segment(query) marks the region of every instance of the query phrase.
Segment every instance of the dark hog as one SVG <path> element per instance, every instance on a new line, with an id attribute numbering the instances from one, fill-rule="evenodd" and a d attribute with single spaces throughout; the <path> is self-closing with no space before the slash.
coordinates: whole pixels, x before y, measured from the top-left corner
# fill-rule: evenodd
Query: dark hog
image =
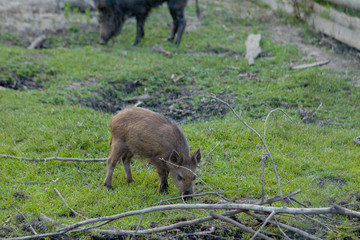
<path id="1" fill-rule="evenodd" d="M 197 149 L 190 157 L 190 148 L 183 132 L 172 122 L 163 116 L 146 109 L 137 107 L 128 107 L 121 111 L 112 118 L 110 126 L 111 128 L 111 138 L 110 142 L 111 148 L 111 152 L 107 160 L 107 172 L 104 184 L 107 188 L 112 189 L 112 178 L 114 169 L 118 161 L 122 161 L 128 184 L 134 181 L 132 176 L 130 163 L 134 155 L 149 159 L 151 164 L 156 167 L 160 179 L 159 191 L 168 193 L 168 183 L 167 179 L 170 172 L 180 195 L 188 195 L 194 193 L 194 185 L 196 177 L 194 174 L 201 159 L 200 149 Z"/>
<path id="2" fill-rule="evenodd" d="M 166 40 L 172 41 L 176 34 L 175 44 L 179 44 L 181 40 L 186 24 L 186 20 L 184 14 L 184 9 L 188 0 L 94 0 L 95 6 L 99 13 L 100 32 L 101 44 L 106 44 L 110 38 L 117 35 L 121 30 L 126 19 L 130 17 L 135 17 L 137 22 L 136 38 L 132 44 L 137 45 L 144 36 L 144 24 L 147 17 L 152 8 L 160 5 L 166 1 L 171 15 L 173 19 L 173 24 L 170 36 Z M 199 11 L 197 0 L 196 1 L 196 9 L 198 15 Z"/>

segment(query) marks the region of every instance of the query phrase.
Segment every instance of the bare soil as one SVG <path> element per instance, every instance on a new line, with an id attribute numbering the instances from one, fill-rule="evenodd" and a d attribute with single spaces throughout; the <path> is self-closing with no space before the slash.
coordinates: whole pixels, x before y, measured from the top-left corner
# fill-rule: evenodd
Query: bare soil
<path id="1" fill-rule="evenodd" d="M 100 89 L 94 93 L 91 97 L 79 100 L 82 105 L 101 111 L 115 113 L 126 107 L 128 105 L 135 105 L 147 108 L 160 113 L 177 122 L 200 120 L 206 120 L 214 116 L 223 116 L 227 113 L 228 109 L 225 105 L 220 105 L 209 95 L 202 89 L 195 89 L 191 84 L 178 82 L 174 85 L 163 84 L 149 94 L 147 100 L 141 100 L 142 96 L 138 90 L 143 89 L 142 84 L 146 84 L 147 80 L 143 78 L 141 81 L 131 80 L 119 83 L 120 82 L 110 82 L 110 89 Z M 230 103 L 233 103 L 235 95 L 228 93 L 225 90 L 216 95 L 220 98 Z M 137 96 L 131 98 L 121 99 L 118 97 L 117 92 L 136 95 Z M 194 100 L 194 96 L 202 96 L 201 99 Z"/>

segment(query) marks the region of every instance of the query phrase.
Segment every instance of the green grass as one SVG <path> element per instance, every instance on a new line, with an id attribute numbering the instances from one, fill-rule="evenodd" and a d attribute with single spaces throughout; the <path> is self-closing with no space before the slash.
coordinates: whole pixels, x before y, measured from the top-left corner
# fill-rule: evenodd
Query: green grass
<path id="1" fill-rule="evenodd" d="M 82 101 L 92 96 L 97 92 L 112 88 L 111 83 L 120 83 L 131 80 L 138 80 L 143 84 L 133 95 L 117 91 L 117 97 L 122 98 L 143 93 L 146 87 L 150 94 L 163 85 L 174 85 L 171 79 L 172 74 L 185 76 L 184 81 L 188 87 L 202 89 L 204 93 L 219 93 L 224 89 L 235 96 L 235 108 L 248 123 L 262 135 L 264 130 L 264 121 L 270 109 L 281 107 L 294 119 L 296 125 L 279 112 L 273 113 L 268 123 L 266 139 L 270 150 L 276 163 L 284 194 L 302 188 L 302 193 L 297 196 L 298 200 L 310 202 L 314 207 L 327 206 L 342 201 L 355 202 L 354 194 L 359 194 L 360 170 L 359 146 L 352 142 L 353 138 L 360 135 L 359 126 L 360 113 L 359 108 L 360 91 L 353 86 L 350 78 L 334 71 L 317 68 L 293 71 L 289 69 L 290 63 L 301 61 L 302 54 L 296 46 L 273 43 L 266 32 L 261 42 L 262 50 L 273 53 L 274 58 L 257 58 L 254 66 L 248 66 L 246 60 L 229 56 L 211 55 L 192 55 L 186 53 L 226 49 L 245 54 L 245 37 L 255 29 L 259 32 L 266 31 L 269 22 L 260 15 L 252 4 L 248 11 L 256 11 L 250 19 L 240 17 L 241 5 L 229 0 L 204 3 L 205 17 L 195 32 L 185 33 L 180 47 L 161 42 L 169 32 L 167 25 L 171 20 L 166 8 L 155 9 L 146 23 L 145 37 L 138 47 L 129 46 L 135 37 L 135 23 L 129 23 L 125 25 L 122 33 L 106 46 L 100 46 L 91 42 L 98 38 L 97 33 L 70 33 L 65 36 L 51 37 L 55 46 L 66 38 L 71 44 L 71 48 L 56 48 L 40 50 L 28 50 L 14 46 L 6 47 L 4 33 L 0 39 L 0 79 L 16 82 L 15 76 L 29 78 L 42 84 L 43 88 L 18 91 L 9 89 L 0 91 L 0 153 L 25 157 L 106 157 L 109 152 L 109 124 L 112 114 L 83 107 Z M 158 181 L 155 169 L 144 161 L 134 160 L 132 167 L 136 183 L 128 185 L 121 165 L 117 166 L 114 175 L 114 191 L 109 191 L 101 185 L 105 176 L 105 163 L 48 162 L 44 163 L 15 160 L 0 158 L 0 223 L 17 214 L 10 204 L 25 212 L 29 219 L 34 219 L 40 213 L 67 224 L 82 220 L 73 216 L 55 192 L 54 187 L 60 191 L 70 206 L 87 217 L 104 216 L 149 207 L 163 199 L 177 196 L 178 192 L 170 179 L 170 195 L 159 194 L 157 190 Z M 231 199 L 247 198 L 258 200 L 261 196 L 261 160 L 262 146 L 260 140 L 229 112 L 224 118 L 215 117 L 205 121 L 187 122 L 181 125 L 193 150 L 201 146 L 203 159 L 198 171 L 200 177 L 213 188 Z M 143 224 L 147 229 L 152 221 L 164 225 L 183 217 L 194 218 L 187 213 L 175 211 L 145 216 Z M 272 165 L 269 159 L 265 165 L 265 191 L 269 198 L 279 194 Z M 308 112 L 314 111 L 321 102 L 322 106 L 318 111 L 315 119 L 319 121 L 331 121 L 331 125 L 303 124 L 297 112 L 301 106 Z M 123 227 L 128 228 L 137 226 L 138 216 L 112 223 L 109 228 Z M 151 48 L 155 42 L 175 54 L 171 59 L 151 52 Z M 329 233 L 328 238 L 349 234 L 346 229 Z M 196 187 L 198 192 L 210 191 L 206 186 L 198 183 Z M 4 181 L 40 182 L 47 184 L 31 184 L 9 183 Z M 17 192 L 24 192 L 29 198 L 24 200 L 13 195 Z M 17 230 L 6 237 L 30 234 Z M 239 78 L 239 73 L 250 73 L 256 77 Z M 193 17 L 196 13 L 190 4 L 187 14 Z M 284 103 L 293 104 L 297 107 L 283 107 Z M 235 35 L 235 40 L 227 41 L 229 35 Z M 201 101 L 201 96 L 194 96 L 194 100 Z M 197 214 L 208 215 L 200 210 Z M 273 19 L 281 24 L 282 19 Z M 224 25 L 232 30 L 224 30 Z M 204 198 L 213 201 L 211 197 Z"/>

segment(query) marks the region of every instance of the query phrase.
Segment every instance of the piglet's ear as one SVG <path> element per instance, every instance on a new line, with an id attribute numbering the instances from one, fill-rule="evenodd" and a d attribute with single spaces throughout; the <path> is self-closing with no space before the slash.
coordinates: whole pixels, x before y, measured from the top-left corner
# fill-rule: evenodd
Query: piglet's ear
<path id="1" fill-rule="evenodd" d="M 201 159 L 201 155 L 200 148 L 198 148 L 193 154 L 191 158 L 192 158 L 193 162 L 194 160 L 196 164 L 200 163 Z"/>
<path id="2" fill-rule="evenodd" d="M 181 165 L 181 159 L 178 153 L 174 150 L 173 150 L 171 154 L 169 159 L 171 163 L 178 165 Z"/>

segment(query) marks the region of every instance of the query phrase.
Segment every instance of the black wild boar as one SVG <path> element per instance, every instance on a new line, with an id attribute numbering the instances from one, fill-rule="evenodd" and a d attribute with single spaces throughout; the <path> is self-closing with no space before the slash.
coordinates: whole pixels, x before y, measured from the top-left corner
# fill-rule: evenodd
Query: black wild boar
<path id="1" fill-rule="evenodd" d="M 111 137 L 110 144 L 112 149 L 107 161 L 107 171 L 104 185 L 110 189 L 112 188 L 112 177 L 115 166 L 120 159 L 122 160 L 128 184 L 133 182 L 130 165 L 133 156 L 137 155 L 143 158 L 148 158 L 151 164 L 156 166 L 160 181 L 159 191 L 168 193 L 168 184 L 167 179 L 170 172 L 177 188 L 178 188 L 180 195 L 188 195 L 194 193 L 195 173 L 197 166 L 201 159 L 200 149 L 197 149 L 190 157 L 190 148 L 183 132 L 172 122 L 163 116 L 146 109 L 137 107 L 128 107 L 121 111 L 112 118 L 111 123 Z"/>
<path id="2" fill-rule="evenodd" d="M 171 33 L 167 40 L 172 41 L 177 34 L 174 44 L 179 44 L 181 40 L 186 24 L 186 20 L 184 14 L 184 9 L 188 0 L 94 0 L 95 6 L 99 12 L 100 34 L 101 44 L 106 44 L 108 40 L 120 32 L 125 21 L 129 17 L 135 17 L 137 22 L 137 33 L 133 45 L 137 45 L 141 40 L 144 35 L 144 29 L 143 29 L 145 21 L 151 9 L 152 8 L 160 5 L 166 1 L 171 15 L 173 19 L 173 24 Z M 196 0 L 196 9 L 198 16 L 199 14 L 198 1 Z"/>

